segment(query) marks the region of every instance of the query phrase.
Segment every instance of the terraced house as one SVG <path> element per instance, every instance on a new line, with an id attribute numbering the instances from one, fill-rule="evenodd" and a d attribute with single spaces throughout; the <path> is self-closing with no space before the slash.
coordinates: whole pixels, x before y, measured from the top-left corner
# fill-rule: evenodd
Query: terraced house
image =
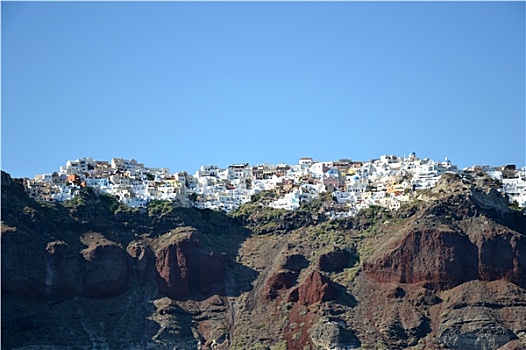
<path id="1" fill-rule="evenodd" d="M 185 171 L 170 173 L 169 168 L 149 168 L 133 159 L 113 158 L 109 162 L 85 158 L 67 161 L 57 173 L 36 175 L 33 180 L 25 179 L 24 183 L 26 190 L 32 198 L 45 201 L 64 201 L 77 196 L 81 187 L 89 186 L 97 192 L 114 196 L 128 206 L 146 206 L 151 200 L 170 200 L 185 206 L 214 209 L 228 212 L 251 200 L 252 196 L 263 191 L 275 191 L 278 198 L 268 204 L 273 207 L 293 210 L 327 192 L 333 195 L 337 210 L 328 209 L 327 214 L 333 217 L 352 216 L 359 210 L 376 204 L 394 211 L 404 202 L 410 200 L 416 191 L 434 187 L 442 173 L 459 173 L 458 168 L 448 159 L 437 161 L 427 158 L 418 158 L 414 152 L 407 157 L 399 157 L 395 155 L 384 155 L 366 162 L 343 159 L 337 161 L 319 162 L 307 157 L 299 159 L 298 164 L 260 164 L 252 166 L 248 163 L 237 163 L 224 168 L 213 165 L 204 165 L 192 175 Z M 495 168 L 487 166 L 475 166 L 462 172 L 483 171 L 503 184 L 500 191 L 518 206 L 526 207 L 526 168 L 516 170 L 514 166 Z"/>

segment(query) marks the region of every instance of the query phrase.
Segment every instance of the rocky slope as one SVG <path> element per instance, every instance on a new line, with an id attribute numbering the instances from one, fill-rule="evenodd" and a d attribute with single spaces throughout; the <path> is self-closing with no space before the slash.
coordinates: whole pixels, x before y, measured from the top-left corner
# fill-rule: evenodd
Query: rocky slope
<path id="1" fill-rule="evenodd" d="M 123 207 L 109 197 L 96 195 L 87 190 L 81 196 L 63 205 L 35 202 L 28 198 L 19 182 L 2 171 L 2 349 L 222 349 L 435 349 L 520 349 L 526 347 L 526 217 L 523 212 L 511 210 L 490 179 L 475 176 L 444 176 L 436 188 L 418 193 L 418 197 L 395 213 L 374 206 L 351 219 L 327 221 L 318 211 L 323 202 L 318 201 L 293 212 L 262 207 L 256 202 L 248 203 L 229 216 L 214 211 L 174 207 L 171 203 L 153 202 L 144 210 Z"/>

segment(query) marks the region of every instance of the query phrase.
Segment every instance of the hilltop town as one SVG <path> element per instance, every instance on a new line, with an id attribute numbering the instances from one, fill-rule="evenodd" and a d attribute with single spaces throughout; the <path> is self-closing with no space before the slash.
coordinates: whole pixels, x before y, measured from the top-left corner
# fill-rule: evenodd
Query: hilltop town
<path id="1" fill-rule="evenodd" d="M 407 157 L 385 156 L 365 162 L 343 160 L 325 163 L 302 157 L 297 164 L 204 166 L 193 174 L 150 168 L 133 160 L 119 159 L 103 162 L 85 158 L 69 161 L 59 171 L 29 179 L 14 179 L 2 170 L 1 284 L 2 288 L 2 349 L 94 348 L 99 349 L 311 349 L 526 349 L 526 215 L 524 197 L 525 168 L 476 166 L 460 170 L 448 160 L 438 162 L 411 154 Z"/>
<path id="2" fill-rule="evenodd" d="M 67 161 L 65 166 L 61 166 L 59 171 L 48 174 L 35 175 L 34 179 L 24 179 L 24 187 L 31 198 L 42 201 L 64 201 L 73 199 L 86 186 L 97 192 L 113 196 L 129 207 L 144 207 L 153 200 L 168 200 L 187 207 L 192 206 L 229 212 L 238 208 L 241 204 L 251 201 L 252 196 L 265 191 L 272 191 L 276 194 L 266 203 L 269 207 L 291 210 L 299 209 L 302 203 L 307 203 L 325 193 L 331 194 L 335 202 L 324 211 L 332 218 L 352 216 L 362 209 L 375 205 L 382 206 L 392 210 L 398 209 L 403 202 L 413 199 L 418 190 L 428 189 L 435 186 L 440 176 L 445 173 L 457 173 L 463 176 L 472 172 L 484 172 L 501 184 L 500 192 L 507 195 L 510 202 L 519 207 L 526 207 L 526 167 L 518 169 L 513 165 L 499 167 L 475 166 L 461 170 L 449 160 L 437 161 L 427 158 L 418 158 L 414 152 L 407 156 L 384 155 L 366 162 L 343 159 L 336 161 L 320 162 L 310 158 L 300 158 L 297 164 L 261 164 L 252 166 L 247 163 L 233 164 L 224 169 L 214 165 L 201 166 L 193 175 L 185 171 L 172 173 L 166 168 L 151 168 L 133 159 L 112 158 L 110 162 L 84 158 Z"/>

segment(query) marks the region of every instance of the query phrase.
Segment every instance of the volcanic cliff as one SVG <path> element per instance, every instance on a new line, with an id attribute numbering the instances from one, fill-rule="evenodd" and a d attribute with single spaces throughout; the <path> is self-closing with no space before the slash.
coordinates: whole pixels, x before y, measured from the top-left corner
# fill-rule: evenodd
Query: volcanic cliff
<path id="1" fill-rule="evenodd" d="M 2 228 L 1 235 L 2 301 L 2 349 L 215 349 L 436 349 L 520 349 L 526 347 L 526 217 L 524 212 L 512 209 L 492 181 L 482 174 L 444 175 L 434 189 L 417 192 L 413 201 L 394 212 L 372 206 L 351 219 L 327 220 L 318 208 L 325 204 L 321 198 L 293 212 L 265 207 L 256 198 L 229 215 L 214 211 L 178 207 L 171 203 L 156 201 L 141 209 L 127 208 L 111 198 L 85 189 L 80 196 L 64 204 L 35 202 L 27 196 L 20 181 L 2 172 Z"/>

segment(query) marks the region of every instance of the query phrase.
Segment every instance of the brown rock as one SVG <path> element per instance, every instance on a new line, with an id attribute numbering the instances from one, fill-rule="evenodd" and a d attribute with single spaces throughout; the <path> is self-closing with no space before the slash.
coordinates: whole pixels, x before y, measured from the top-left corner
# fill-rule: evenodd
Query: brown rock
<path id="1" fill-rule="evenodd" d="M 226 270 L 224 259 L 222 255 L 214 251 L 209 253 L 202 251 L 198 251 L 198 265 L 194 267 L 197 278 L 197 286 L 195 286 L 200 293 L 205 295 L 210 293 L 214 284 L 223 282 L 225 275 L 225 268 Z M 191 284 L 193 285 L 193 280 Z"/>
<path id="2" fill-rule="evenodd" d="M 525 345 L 521 343 L 521 341 L 516 339 L 509 342 L 503 346 L 498 349 L 499 350 L 524 350 Z"/>
<path id="3" fill-rule="evenodd" d="M 432 331 L 432 321 L 428 309 L 442 302 L 435 294 L 433 290 L 428 290 L 421 284 L 402 285 L 391 283 L 379 283 L 361 274 L 355 281 L 354 285 L 350 291 L 361 299 L 355 308 L 358 323 L 362 322 L 374 325 L 375 333 L 372 339 L 381 339 L 387 349 L 405 349 L 416 345 L 429 335 Z M 436 343 L 424 345 L 424 349 L 437 349 Z"/>
<path id="4" fill-rule="evenodd" d="M 441 312 L 438 318 L 439 323 L 437 328 L 440 341 L 448 348 L 455 349 L 496 349 L 515 340 L 524 328 L 526 317 L 526 310 L 524 306 L 525 290 L 510 282 L 502 280 L 488 282 L 484 281 L 472 281 L 461 285 L 442 293 L 443 302 L 441 308 L 446 311 Z"/>
<path id="5" fill-rule="evenodd" d="M 291 302 L 295 303 L 298 302 L 299 298 L 299 292 L 298 288 L 293 288 L 295 289 L 292 289 L 287 298 L 287 302 Z"/>
<path id="6" fill-rule="evenodd" d="M 287 250 L 283 251 L 280 259 L 279 257 L 273 267 L 272 271 L 277 271 L 265 282 L 264 297 L 268 300 L 274 300 L 282 292 L 294 286 L 295 285 L 300 272 L 309 265 L 309 261 L 300 253 L 289 251 L 287 246 Z"/>
<path id="7" fill-rule="evenodd" d="M 158 286 L 159 292 L 168 296 L 173 299 L 177 299 L 189 296 L 190 292 L 190 285 L 187 266 L 188 264 L 187 258 L 188 242 L 186 241 L 171 243 L 167 246 L 160 249 L 156 255 L 156 268 L 159 274 Z"/>
<path id="8" fill-rule="evenodd" d="M 526 239 L 520 235 L 503 227 L 491 227 L 475 232 L 468 232 L 473 243 L 477 246 L 478 254 L 478 269 L 479 279 L 489 281 L 504 279 L 525 287 L 526 287 Z"/>

